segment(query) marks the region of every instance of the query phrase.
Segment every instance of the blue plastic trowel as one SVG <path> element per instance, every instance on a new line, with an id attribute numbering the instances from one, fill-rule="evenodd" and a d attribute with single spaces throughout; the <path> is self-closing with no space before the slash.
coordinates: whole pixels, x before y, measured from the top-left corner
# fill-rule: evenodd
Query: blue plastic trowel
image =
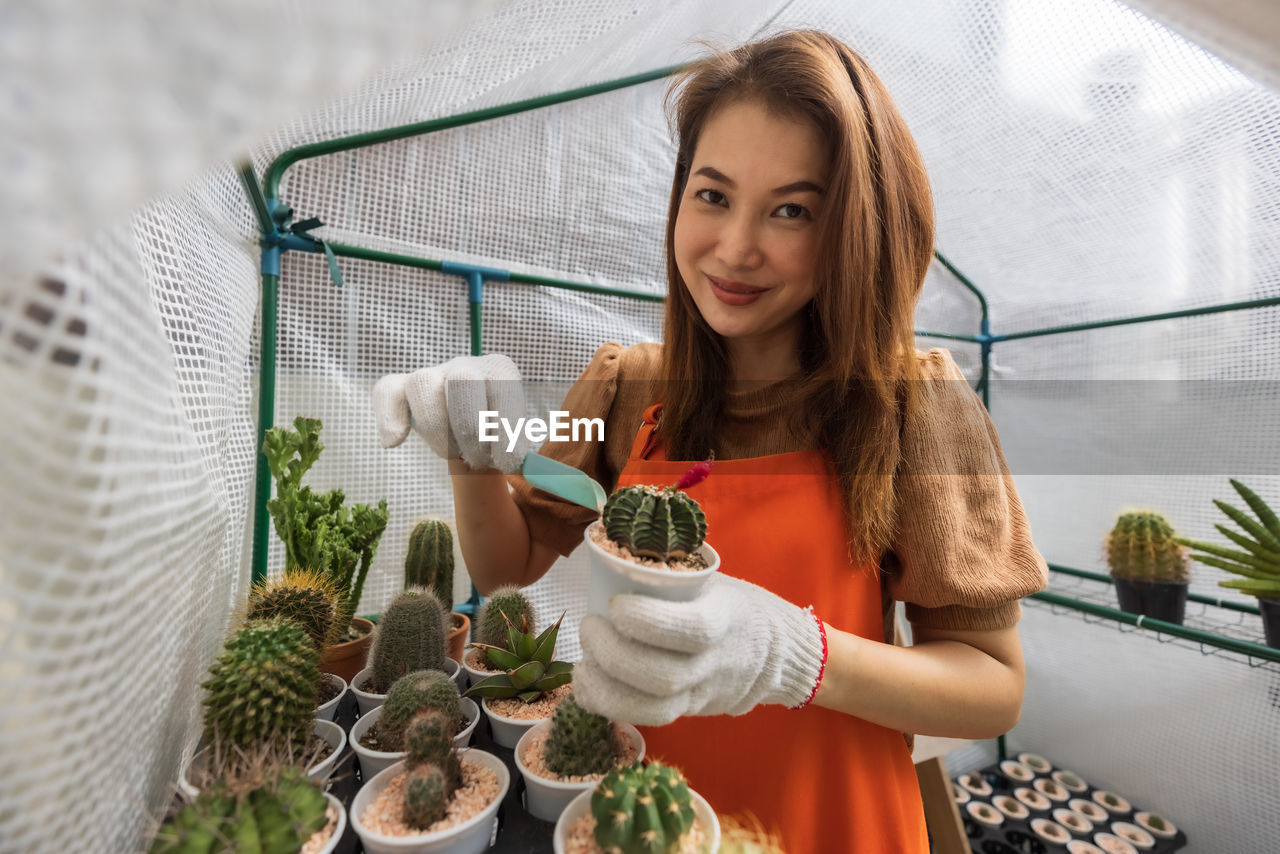
<path id="1" fill-rule="evenodd" d="M 522 475 L 532 485 L 563 499 L 601 513 L 607 497 L 602 486 L 587 474 L 578 469 L 534 452 L 528 452 L 522 461 Z"/>

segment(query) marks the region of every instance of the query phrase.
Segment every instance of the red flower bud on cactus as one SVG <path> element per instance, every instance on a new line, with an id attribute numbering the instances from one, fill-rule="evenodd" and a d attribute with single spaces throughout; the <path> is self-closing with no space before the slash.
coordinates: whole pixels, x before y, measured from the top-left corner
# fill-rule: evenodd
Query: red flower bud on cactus
<path id="1" fill-rule="evenodd" d="M 684 473 L 674 486 L 675 489 L 680 490 L 686 489 L 695 485 L 703 481 L 709 476 L 714 457 L 713 453 L 707 460 L 697 463 Z"/>

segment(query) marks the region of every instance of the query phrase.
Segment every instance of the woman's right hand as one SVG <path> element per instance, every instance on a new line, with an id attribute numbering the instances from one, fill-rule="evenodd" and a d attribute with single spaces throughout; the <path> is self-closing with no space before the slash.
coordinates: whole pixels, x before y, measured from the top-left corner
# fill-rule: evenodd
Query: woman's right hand
<path id="1" fill-rule="evenodd" d="M 480 412 L 496 412 L 498 418 L 512 424 L 525 417 L 525 404 L 520 372 L 509 357 L 497 354 L 483 356 L 465 356 L 408 374 L 393 374 L 382 377 L 375 385 L 372 393 L 373 407 L 380 440 L 384 448 L 397 447 L 407 436 L 411 426 L 422 436 L 435 454 L 447 460 L 462 458 L 472 470 L 495 469 L 508 473 L 518 472 L 529 444 L 521 433 L 510 450 L 511 440 L 501 428 L 496 429 L 497 441 L 480 441 Z"/>

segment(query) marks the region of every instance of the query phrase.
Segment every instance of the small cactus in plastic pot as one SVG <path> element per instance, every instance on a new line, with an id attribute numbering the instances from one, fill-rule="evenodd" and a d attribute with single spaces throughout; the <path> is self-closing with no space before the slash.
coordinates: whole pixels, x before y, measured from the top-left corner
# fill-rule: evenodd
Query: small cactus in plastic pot
<path id="1" fill-rule="evenodd" d="M 1149 511 L 1131 511 L 1120 514 L 1105 541 L 1106 558 L 1122 610 L 1178 624 L 1183 622 L 1189 576 L 1189 560 L 1186 547 L 1179 543 L 1173 527 L 1161 514 Z"/>

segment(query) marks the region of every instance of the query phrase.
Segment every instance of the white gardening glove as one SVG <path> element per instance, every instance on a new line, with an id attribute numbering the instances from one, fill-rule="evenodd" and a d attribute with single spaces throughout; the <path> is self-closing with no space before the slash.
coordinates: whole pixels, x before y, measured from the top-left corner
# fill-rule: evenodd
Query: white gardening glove
<path id="1" fill-rule="evenodd" d="M 513 425 L 525 416 L 525 403 L 519 370 L 508 357 L 499 354 L 459 357 L 437 366 L 421 369 L 412 373 L 387 375 L 378 380 L 372 391 L 373 410 L 381 443 L 386 448 L 397 447 L 407 437 L 411 424 L 423 437 L 433 452 L 444 459 L 462 458 L 472 469 L 495 468 L 507 473 L 518 472 L 529 444 L 522 431 L 513 448 L 508 450 L 509 438 L 503 429 L 496 429 L 497 441 L 481 442 L 479 438 L 479 419 L 481 410 L 493 411 Z"/>
<path id="2" fill-rule="evenodd" d="M 826 634 L 813 614 L 762 588 L 738 579 L 717 574 L 712 576 L 694 601 L 672 602 L 641 595 L 617 595 L 610 599 L 608 620 L 596 615 L 585 616 L 578 631 L 585 660 L 575 665 L 572 683 L 576 698 L 584 708 L 615 720 L 645 725 L 663 725 L 685 715 L 744 714 L 760 703 L 799 707 L 812 700 L 826 663 Z"/>

